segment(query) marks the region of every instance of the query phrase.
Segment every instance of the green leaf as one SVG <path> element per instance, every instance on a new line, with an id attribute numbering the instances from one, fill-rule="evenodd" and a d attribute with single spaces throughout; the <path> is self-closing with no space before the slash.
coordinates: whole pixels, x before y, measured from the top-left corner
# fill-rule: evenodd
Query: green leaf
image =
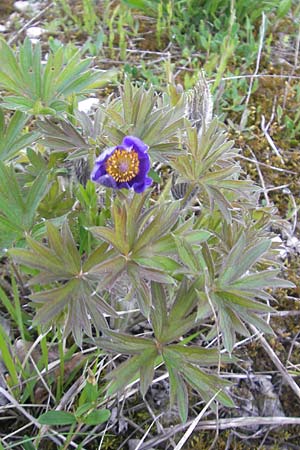
<path id="1" fill-rule="evenodd" d="M 195 306 L 197 302 L 197 294 L 195 290 L 196 285 L 194 284 L 188 285 L 187 280 L 183 280 L 180 285 L 180 287 L 177 292 L 174 303 L 170 311 L 169 315 L 169 319 L 170 323 L 185 317 L 192 311 Z"/>
<path id="2" fill-rule="evenodd" d="M 99 281 L 99 285 L 103 288 L 109 288 L 113 286 L 113 285 L 120 276 L 125 269 L 127 264 L 125 258 L 118 256 L 108 258 L 99 264 L 92 267 L 85 275 L 86 278 L 92 280 Z"/>
<path id="3" fill-rule="evenodd" d="M 246 246 L 245 237 L 242 235 L 225 260 L 223 265 L 223 269 L 222 273 L 219 278 L 218 282 L 221 287 L 236 280 L 246 272 L 270 247 L 271 241 L 267 240 L 262 241 L 246 250 Z"/>
<path id="4" fill-rule="evenodd" d="M 99 346 L 105 349 L 116 352 L 121 352 L 125 354 L 139 354 L 145 351 L 152 351 L 155 349 L 155 345 L 153 341 L 149 339 L 138 337 L 132 336 L 128 334 L 106 330 L 105 333 L 111 339 L 101 338 L 95 340 Z"/>
<path id="5" fill-rule="evenodd" d="M 30 187 L 29 191 L 25 199 L 25 202 L 27 210 L 26 212 L 28 227 L 32 227 L 36 211 L 41 201 L 46 194 L 48 189 L 47 188 L 48 182 L 47 177 L 44 172 L 41 172 L 36 178 Z"/>
<path id="6" fill-rule="evenodd" d="M 181 267 L 175 260 L 169 257 L 165 256 L 154 255 L 149 258 L 145 257 L 141 257 L 133 256 L 132 260 L 142 267 L 165 271 L 167 272 L 171 272 L 171 273 L 177 270 Z"/>
<path id="7" fill-rule="evenodd" d="M 0 285 L 0 299 L 3 305 L 6 309 L 7 311 L 10 315 L 12 320 L 14 320 L 17 324 L 18 320 L 17 317 L 17 313 L 13 304 L 10 299 Z"/>
<path id="8" fill-rule="evenodd" d="M 155 211 L 155 215 L 152 221 L 147 226 L 139 237 L 134 246 L 134 253 L 137 254 L 143 247 L 147 247 L 154 241 L 156 241 L 170 230 L 174 226 L 178 219 L 178 204 L 174 202 L 174 203 L 161 207 Z"/>
<path id="9" fill-rule="evenodd" d="M 202 246 L 202 255 L 205 262 L 205 264 L 208 270 L 209 275 L 211 280 L 214 280 L 215 278 L 215 270 L 214 263 L 213 259 L 212 254 L 209 247 L 205 241 Z"/>
<path id="10" fill-rule="evenodd" d="M 290 281 L 278 278 L 275 276 L 280 272 L 277 270 L 266 270 L 258 273 L 254 274 L 247 275 L 234 282 L 230 285 L 232 289 L 237 290 L 246 290 L 266 288 L 268 287 L 271 288 L 283 287 L 284 288 L 292 288 L 296 286 L 292 283 Z"/>
<path id="11" fill-rule="evenodd" d="M 270 325 L 264 320 L 253 313 L 241 311 L 239 314 L 244 321 L 253 325 L 258 329 L 264 333 L 274 335 L 274 332 Z"/>
<path id="12" fill-rule="evenodd" d="M 55 411 L 49 411 L 43 414 L 38 418 L 38 422 L 42 425 L 59 426 L 68 425 L 72 425 L 76 423 L 76 417 L 71 413 L 63 411 L 59 411 L 53 410 Z"/>
<path id="13" fill-rule="evenodd" d="M 11 378 L 12 385 L 16 387 L 18 386 L 19 382 L 17 369 L 16 364 L 11 355 L 11 350 L 8 336 L 2 325 L 0 323 L 0 351 L 1 357 L 9 374 Z"/>
<path id="14" fill-rule="evenodd" d="M 187 363 L 182 370 L 182 375 L 188 382 L 190 384 L 202 393 L 205 392 L 214 395 L 218 390 L 230 385 L 230 383 L 214 375 L 208 374 L 193 366 Z M 235 406 L 233 402 L 229 396 L 225 392 L 221 392 L 217 395 L 217 399 L 223 404 L 228 407 L 233 407 Z"/>
<path id="15" fill-rule="evenodd" d="M 0 38 L 0 53 L 1 57 L 0 62 L 1 72 L 6 73 L 8 72 L 14 81 L 18 84 L 22 85 L 22 74 L 14 54 L 4 39 Z"/>
<path id="16" fill-rule="evenodd" d="M 57 288 L 51 289 L 50 290 L 37 292 L 30 295 L 31 300 L 36 303 L 41 303 L 44 305 L 38 309 L 37 313 L 34 320 L 35 323 L 48 323 L 57 317 L 64 309 L 73 297 L 77 297 L 80 280 L 72 280 L 68 282 L 68 283 Z"/>
<path id="17" fill-rule="evenodd" d="M 216 296 L 225 300 L 226 305 L 230 308 L 235 306 L 239 306 L 243 308 L 250 309 L 256 311 L 272 312 L 274 310 L 270 306 L 263 304 L 251 299 L 246 296 L 241 295 L 237 292 L 229 291 L 216 291 L 215 294 Z"/>
<path id="18" fill-rule="evenodd" d="M 198 364 L 202 366 L 218 365 L 219 359 L 223 362 L 233 361 L 231 358 L 227 359 L 223 354 L 221 358 L 217 349 L 207 349 L 195 346 L 184 346 L 181 344 L 170 344 L 167 348 L 173 352 L 177 353 L 179 357 L 189 362 L 194 364 Z"/>
<path id="19" fill-rule="evenodd" d="M 195 254 L 191 245 L 182 237 L 173 235 L 177 248 L 178 254 L 183 263 L 193 272 L 195 272 L 195 273 L 200 271 L 199 262 Z"/>
<path id="20" fill-rule="evenodd" d="M 152 299 L 150 289 L 148 285 L 144 280 L 140 278 L 137 272 L 133 270 L 131 265 L 129 265 L 127 271 L 134 289 L 135 289 L 135 294 L 137 297 L 138 304 L 141 312 L 146 318 L 149 318 L 151 305 L 152 305 Z"/>
<path id="21" fill-rule="evenodd" d="M 161 336 L 161 342 L 168 343 L 180 338 L 187 333 L 197 325 L 196 320 L 196 314 L 192 314 L 185 318 L 181 318 L 171 321 L 169 317 L 167 328 L 165 327 Z"/>
<path id="22" fill-rule="evenodd" d="M 97 239 L 103 240 L 114 246 L 119 252 L 123 254 L 128 252 L 128 248 L 126 243 L 123 238 L 118 238 L 114 230 L 105 227 L 97 226 L 95 227 L 90 227 L 89 230 Z"/>
<path id="23" fill-rule="evenodd" d="M 155 2 L 147 0 L 122 0 L 122 4 L 123 3 L 130 8 L 139 9 L 145 12 L 149 13 L 149 9 L 152 13 L 156 13 L 157 9 L 157 4 L 156 6 Z"/>
<path id="24" fill-rule="evenodd" d="M 95 406 L 95 405 L 94 401 L 98 398 L 96 398 L 92 401 L 89 401 L 80 405 L 76 410 L 74 414 L 78 421 L 78 418 L 80 418 L 89 411 L 93 410 Z M 85 386 L 82 392 L 80 399 L 80 402 L 83 397 L 86 398 L 85 395 L 86 394 L 85 390 L 86 386 Z"/>
<path id="25" fill-rule="evenodd" d="M 37 449 L 30 440 L 35 438 L 31 438 L 25 435 L 25 438 L 29 440 L 26 442 L 23 441 L 23 446 L 22 450 L 37 450 Z M 3 448 L 1 444 L 0 445 L 0 450 L 5 450 L 4 447 Z"/>
<path id="26" fill-rule="evenodd" d="M 56 114 L 67 109 L 68 102 L 64 101 L 69 95 L 78 96 L 85 92 L 91 91 L 100 85 L 104 85 L 116 76 L 116 70 L 104 71 L 96 70 L 89 68 L 92 58 L 81 60 L 82 52 L 78 51 L 70 58 L 67 51 L 67 47 L 63 47 L 54 53 L 50 52 L 46 66 L 42 64 L 41 45 L 37 43 L 33 45 L 27 37 L 23 44 L 19 46 L 18 52 L 14 52 L 4 40 L 0 39 L 0 88 L 13 95 L 6 96 L 2 106 L 12 109 L 19 109 L 30 114 L 40 115 L 45 114 Z"/>
<path id="27" fill-rule="evenodd" d="M 174 279 L 163 271 L 148 268 L 136 264 L 132 262 L 131 261 L 130 266 L 133 270 L 135 270 L 139 277 L 140 277 L 146 280 L 158 282 L 159 283 L 174 284 Z"/>
<path id="28" fill-rule="evenodd" d="M 150 195 L 150 191 L 143 194 L 137 194 L 135 193 L 130 202 L 125 203 L 126 213 L 126 239 L 128 243 L 128 249 L 132 249 L 137 238 L 138 233 L 137 226 L 140 218 L 142 214 L 143 208 L 145 208 L 146 203 L 148 200 Z M 125 227 L 125 225 L 122 226 Z"/>
<path id="29" fill-rule="evenodd" d="M 0 112 L 2 118 L 0 136 L 0 160 L 5 161 L 9 161 L 16 156 L 21 149 L 25 148 L 33 143 L 41 135 L 37 132 L 30 132 L 23 133 L 24 128 L 28 120 L 28 116 L 18 111 L 14 113 L 7 125 L 5 127 L 4 115 L 1 109 Z"/>
<path id="30" fill-rule="evenodd" d="M 249 337 L 250 336 L 250 332 L 249 331 L 238 316 L 233 310 L 227 309 L 227 313 L 230 317 L 231 322 L 236 332 L 245 337 Z"/>
<path id="31" fill-rule="evenodd" d="M 176 378 L 177 378 L 176 382 L 176 394 L 179 411 L 179 414 L 182 422 L 184 423 L 187 421 L 188 413 L 188 391 L 184 382 L 180 376 L 179 374 Z"/>
<path id="32" fill-rule="evenodd" d="M 222 333 L 224 342 L 224 346 L 229 353 L 231 353 L 233 349 L 235 342 L 235 331 L 232 324 L 230 316 L 225 308 L 220 308 L 219 311 L 219 326 Z"/>
<path id="33" fill-rule="evenodd" d="M 149 173 L 148 171 L 148 176 L 156 183 L 161 183 L 162 181 L 160 177 L 157 173 L 157 172 L 154 171 L 154 169 L 150 169 Z"/>
<path id="34" fill-rule="evenodd" d="M 166 292 L 163 286 L 159 283 L 151 282 L 151 289 L 153 305 L 151 309 L 150 319 L 154 332 L 156 339 L 160 340 L 163 332 L 166 329 L 168 320 L 167 313 L 166 296 Z"/>
<path id="35" fill-rule="evenodd" d="M 50 245 L 54 251 L 56 255 L 60 258 L 64 265 L 71 273 L 78 274 L 81 268 L 81 259 L 75 242 L 71 232 L 67 221 L 65 221 L 62 226 L 61 235 L 55 226 L 50 222 L 47 223 L 47 233 Z"/>
<path id="36" fill-rule="evenodd" d="M 114 251 L 107 252 L 108 247 L 108 243 L 104 243 L 98 247 L 89 255 L 88 259 L 84 262 L 83 269 L 84 272 L 88 272 L 92 267 L 97 265 L 104 261 L 105 259 L 109 259 L 114 253 Z"/>
<path id="37" fill-rule="evenodd" d="M 21 191 L 17 181 L 16 174 L 12 166 L 6 167 L 3 162 L 0 161 L 0 206 L 0 210 L 3 215 L 7 216 L 8 219 L 14 219 L 18 225 L 22 225 L 22 217 L 26 207 L 23 200 Z"/>
<path id="38" fill-rule="evenodd" d="M 277 13 L 277 17 L 282 18 L 286 17 L 286 16 L 290 10 L 292 6 L 292 0 L 281 0 L 278 5 Z"/>
<path id="39" fill-rule="evenodd" d="M 155 349 L 151 355 L 150 353 L 148 358 L 141 367 L 140 370 L 140 392 L 144 398 L 147 392 L 147 391 L 151 385 L 154 375 L 155 362 L 157 357 L 157 352 Z"/>
<path id="40" fill-rule="evenodd" d="M 113 380 L 109 385 L 107 389 L 107 395 L 110 396 L 119 391 L 125 388 L 128 384 L 134 380 L 138 372 L 143 364 L 148 360 L 149 356 L 153 350 L 143 351 L 143 354 L 134 356 L 122 363 L 115 369 L 107 375 L 107 379 L 108 378 Z"/>
<path id="41" fill-rule="evenodd" d="M 70 276 L 69 272 L 65 272 L 62 268 L 60 262 L 50 250 L 36 242 L 34 246 L 32 241 L 30 239 L 29 245 L 32 245 L 33 251 L 22 249 L 13 249 L 9 250 L 9 254 L 20 264 L 26 265 L 30 267 L 45 271 L 49 273 L 49 281 L 57 280 L 58 281 Z M 50 278 L 51 275 L 57 278 Z"/>
<path id="42" fill-rule="evenodd" d="M 210 204 L 211 209 L 214 209 L 215 202 L 217 204 L 219 209 L 227 223 L 231 224 L 232 220 L 231 211 L 232 207 L 230 203 L 226 198 L 225 196 L 218 187 L 214 187 L 210 185 L 211 186 L 205 186 L 205 188 L 209 198 Z"/>
<path id="43" fill-rule="evenodd" d="M 167 356 L 165 362 L 169 374 L 170 390 L 170 404 L 172 407 L 175 402 L 175 400 L 178 405 L 180 418 L 182 422 L 185 423 L 187 419 L 188 415 L 188 392 L 185 384 L 182 378 L 178 372 L 172 366 L 171 360 Z"/>
<path id="44" fill-rule="evenodd" d="M 97 410 L 93 411 L 86 417 L 82 419 L 83 423 L 87 425 L 94 426 L 107 422 L 110 417 L 111 413 L 108 409 L 103 409 L 101 410 Z"/>

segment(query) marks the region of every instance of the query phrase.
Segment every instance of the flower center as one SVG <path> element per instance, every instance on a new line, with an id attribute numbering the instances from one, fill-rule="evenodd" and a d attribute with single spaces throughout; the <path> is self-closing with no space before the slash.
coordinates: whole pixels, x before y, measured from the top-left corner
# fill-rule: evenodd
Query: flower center
<path id="1" fill-rule="evenodd" d="M 111 176 L 118 182 L 127 182 L 131 180 L 138 174 L 139 168 L 139 162 L 138 155 L 134 150 L 129 151 L 122 149 L 118 149 L 106 160 L 106 169 L 107 173 Z"/>

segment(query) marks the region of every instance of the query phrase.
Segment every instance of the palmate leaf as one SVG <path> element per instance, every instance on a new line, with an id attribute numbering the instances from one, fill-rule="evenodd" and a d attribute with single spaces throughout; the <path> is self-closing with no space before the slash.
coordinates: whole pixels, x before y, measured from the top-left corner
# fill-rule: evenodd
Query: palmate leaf
<path id="1" fill-rule="evenodd" d="M 196 389 L 205 400 L 220 390 L 217 399 L 228 407 L 234 406 L 231 399 L 222 389 L 228 386 L 227 382 L 200 369 L 207 367 L 217 366 L 221 363 L 231 363 L 235 360 L 225 355 L 220 355 L 217 349 L 202 348 L 195 345 L 184 345 L 185 340 L 178 343 L 183 335 L 190 332 L 197 325 L 194 311 L 197 300 L 193 283 L 184 281 L 179 288 L 175 286 L 166 287 L 160 283 L 151 282 L 151 292 L 152 302 L 149 320 L 153 329 L 154 337 L 144 337 L 131 335 L 117 330 L 104 330 L 103 336 L 94 340 L 99 348 L 107 351 L 131 356 L 110 372 L 106 377 L 110 381 L 106 389 L 108 395 L 112 395 L 121 390 L 125 389 L 131 383 L 140 379 L 140 391 L 144 397 L 154 377 L 155 368 L 164 362 L 170 378 L 170 404 L 177 403 L 179 408 L 179 413 L 182 421 L 186 421 L 188 406 L 187 383 Z M 168 305 L 169 301 L 174 304 L 168 312 Z"/>
<path id="2" fill-rule="evenodd" d="M 174 283 L 172 276 L 180 267 L 180 264 L 172 257 L 161 255 L 159 247 L 157 252 L 152 252 L 155 246 L 174 226 L 178 219 L 178 205 L 173 203 L 162 206 L 157 205 L 149 209 L 146 209 L 146 203 L 149 197 L 149 193 L 145 194 L 134 194 L 132 198 L 115 198 L 112 208 L 113 227 L 93 227 L 89 228 L 94 237 L 105 241 L 113 247 L 115 253 L 114 266 L 114 274 L 116 277 L 121 276 L 125 271 L 129 276 L 133 286 L 137 292 L 137 297 L 142 311 L 148 314 L 151 300 L 144 281 L 152 280 L 161 283 Z M 96 271 L 101 270 L 101 264 L 94 269 Z M 140 285 L 142 290 L 139 293 Z"/>
<path id="3" fill-rule="evenodd" d="M 171 404 L 176 401 L 179 407 L 180 416 L 182 421 L 186 420 L 188 404 L 188 399 L 187 390 L 185 384 L 187 383 L 199 393 L 204 400 L 208 402 L 217 392 L 218 394 L 216 399 L 226 406 L 231 407 L 235 406 L 231 399 L 223 390 L 231 384 L 216 376 L 208 373 L 182 359 L 182 355 L 178 355 L 167 346 L 162 349 L 163 360 L 164 361 L 170 376 L 170 400 Z M 202 359 L 205 366 L 205 358 Z M 214 403 L 210 406 L 214 408 Z"/>
<path id="4" fill-rule="evenodd" d="M 148 338 L 132 336 L 121 332 L 117 332 L 109 330 L 106 330 L 105 333 L 106 337 L 95 339 L 95 342 L 100 345 L 103 349 L 117 353 L 117 352 L 122 353 L 128 355 L 137 355 L 146 351 L 152 351 L 156 349 L 155 344 L 153 340 Z"/>
<path id="5" fill-rule="evenodd" d="M 196 128 L 188 127 L 186 135 L 182 139 L 182 151 L 180 155 L 175 158 L 171 158 L 170 164 L 177 172 L 179 176 L 179 181 L 187 184 L 191 192 L 195 191 L 200 199 L 203 206 L 209 207 L 212 212 L 216 204 L 227 222 L 231 222 L 232 201 L 234 198 L 247 197 L 249 193 L 257 191 L 259 188 L 250 181 L 239 179 L 241 168 L 236 161 L 237 150 L 233 148 L 233 141 L 226 141 L 226 136 L 224 130 L 220 126 L 217 119 L 213 119 L 208 127 L 203 127 L 198 133 Z"/>
<path id="6" fill-rule="evenodd" d="M 77 344 L 81 345 L 83 332 L 92 337 L 92 323 L 98 329 L 107 328 L 106 315 L 118 317 L 113 308 L 95 291 L 96 285 L 100 282 L 107 288 L 109 275 L 113 276 L 116 267 L 114 260 L 109 273 L 106 265 L 102 272 L 99 267 L 109 263 L 109 260 L 112 256 L 112 252 L 107 252 L 107 245 L 105 244 L 96 249 L 86 261 L 82 260 L 67 222 L 64 223 L 60 232 L 51 222 L 47 222 L 47 230 L 48 246 L 42 244 L 27 235 L 27 242 L 30 249 L 11 249 L 9 253 L 17 263 L 39 270 L 39 273 L 30 279 L 30 286 L 47 285 L 47 290 L 39 290 L 29 296 L 37 310 L 34 322 L 40 324 L 46 324 L 61 323 L 64 328 L 65 336 L 72 332 Z M 55 283 L 55 287 L 49 289 L 49 284 Z M 101 273 L 105 274 L 102 278 Z"/>
<path id="7" fill-rule="evenodd" d="M 167 287 L 154 282 L 151 283 L 152 305 L 149 319 L 153 328 L 157 340 L 163 344 L 168 344 L 180 338 L 191 330 L 197 327 L 200 323 L 197 319 L 195 308 L 198 302 L 198 297 L 195 283 L 191 282 L 185 277 L 181 282 L 178 289 L 171 285 Z M 167 297 L 171 299 L 172 306 L 167 309 L 166 301 Z"/>
<path id="8" fill-rule="evenodd" d="M 28 37 L 20 47 L 18 57 L 3 39 L 0 40 L 0 87 L 8 93 L 2 105 L 5 108 L 22 111 L 33 115 L 56 114 L 67 109 L 67 96 L 87 93 L 100 85 L 106 84 L 109 79 L 115 76 L 114 69 L 108 72 L 90 69 L 92 58 L 81 60 L 81 51 L 79 50 L 68 59 L 64 47 L 60 46 L 54 53 L 50 52 L 46 64 L 42 64 L 41 47 L 39 43 L 33 45 Z"/>
<path id="9" fill-rule="evenodd" d="M 167 101 L 164 105 L 151 87 L 148 91 L 142 86 L 138 88 L 132 85 L 127 77 L 125 81 L 121 99 L 113 101 L 110 105 L 106 105 L 105 110 L 108 120 L 105 128 L 113 143 L 117 145 L 120 141 L 120 130 L 123 135 L 130 134 L 138 137 L 150 147 L 149 153 L 160 160 L 165 160 L 165 156 L 176 153 L 178 131 L 184 127 L 184 104 L 179 102 L 174 108 Z"/>
<path id="10" fill-rule="evenodd" d="M 188 391 L 185 383 L 182 377 L 179 372 L 172 368 L 171 364 L 165 363 L 169 374 L 170 392 L 170 403 L 171 407 L 177 403 L 179 412 L 179 415 L 182 422 L 185 423 L 188 417 L 188 408 L 189 402 Z"/>
<path id="11" fill-rule="evenodd" d="M 18 182 L 17 175 L 12 166 L 8 167 L 3 164 L 0 160 L 0 247 L 10 247 L 14 242 L 24 238 L 26 232 L 30 232 L 34 226 L 37 214 L 36 213 L 38 207 L 41 201 L 47 192 L 48 186 L 48 182 L 46 174 L 42 171 L 34 180 L 30 186 L 23 186 L 22 188 Z"/>
<path id="12" fill-rule="evenodd" d="M 222 261 L 217 272 L 208 268 L 211 264 L 211 257 L 207 260 L 207 254 L 204 260 L 207 267 L 206 278 L 200 279 L 197 289 L 199 297 L 199 305 L 198 318 L 203 317 L 208 314 L 204 306 L 212 303 L 218 314 L 220 329 L 222 333 L 225 347 L 230 353 L 234 346 L 237 332 L 247 337 L 248 331 L 244 324 L 254 324 L 261 332 L 273 333 L 271 327 L 261 318 L 260 314 L 274 311 L 265 301 L 274 299 L 266 290 L 278 287 L 293 287 L 292 283 L 277 277 L 279 271 L 271 269 L 256 273 L 255 266 L 259 261 L 264 259 L 269 250 L 271 242 L 268 238 L 252 237 L 252 243 L 246 239 L 246 234 L 242 232 L 226 256 L 222 256 Z"/>
<path id="13" fill-rule="evenodd" d="M 195 366 L 217 366 L 221 357 L 216 349 L 204 349 L 194 346 L 185 346 L 178 344 L 166 345 L 156 340 L 128 335 L 119 332 L 105 331 L 107 337 L 96 339 L 96 344 L 102 349 L 116 353 L 133 355 L 105 377 L 110 381 L 106 389 L 109 396 L 126 388 L 131 383 L 140 378 L 140 394 L 145 395 L 152 382 L 156 366 L 164 362 L 168 371 L 170 380 L 170 404 L 178 403 L 180 417 L 183 422 L 187 420 L 188 398 L 187 383 L 197 390 L 206 401 L 217 392 L 230 384 L 216 376 L 207 373 Z M 217 399 L 228 407 L 234 407 L 233 402 L 225 392 L 219 392 Z M 234 360 L 222 356 L 222 362 L 231 362 Z"/>
<path id="14" fill-rule="evenodd" d="M 118 367 L 108 374 L 107 378 L 112 379 L 112 382 L 108 385 L 107 390 L 107 395 L 112 395 L 119 391 L 122 391 L 127 385 L 136 380 L 139 376 L 143 366 L 147 363 L 148 360 L 152 361 L 153 356 L 157 356 L 157 352 L 155 349 L 147 350 L 140 354 L 132 357 L 119 365 Z"/>
<path id="15" fill-rule="evenodd" d="M 76 150 L 87 150 L 91 147 L 88 143 L 75 127 L 70 122 L 66 121 L 57 121 L 57 119 L 46 118 L 45 120 L 41 121 L 37 121 L 37 126 L 41 131 L 43 135 L 43 144 L 49 147 L 55 151 L 60 151 L 73 152 Z"/>
<path id="16" fill-rule="evenodd" d="M 96 111 L 93 121 L 86 113 L 76 111 L 76 115 L 78 131 L 75 135 L 73 126 L 64 120 L 60 121 L 58 126 L 49 126 L 49 122 L 39 124 L 43 131 L 45 145 L 58 150 L 65 150 L 70 152 L 69 157 L 70 159 L 85 155 L 87 151 L 85 145 L 91 146 L 102 149 L 120 144 L 126 135 L 132 135 L 138 137 L 149 146 L 149 155 L 164 162 L 172 155 L 176 155 L 180 153 L 178 146 L 178 132 L 184 128 L 184 105 L 182 101 L 173 107 L 167 99 L 163 101 L 151 87 L 148 91 L 143 87 L 137 88 L 126 78 L 121 98 L 111 98 Z M 82 134 L 82 140 L 86 143 L 78 146 L 79 138 L 78 132 Z"/>
<path id="17" fill-rule="evenodd" d="M 10 161 L 17 156 L 18 152 L 23 149 L 29 146 L 39 138 L 40 134 L 37 132 L 24 132 L 24 130 L 29 118 L 24 114 L 18 111 L 13 114 L 9 121 L 5 124 L 5 118 L 2 109 L 0 109 L 0 160 L 6 162 Z"/>
<path id="18" fill-rule="evenodd" d="M 47 193 L 41 202 L 38 207 L 38 212 L 40 216 L 44 219 L 56 219 L 63 221 L 65 216 L 71 211 L 75 201 L 71 191 L 64 188 L 61 183 L 59 179 L 55 179 L 52 183 Z"/>
<path id="19" fill-rule="evenodd" d="M 222 284 L 227 285 L 236 280 L 246 273 L 249 269 L 263 254 L 267 252 L 271 244 L 271 240 L 263 240 L 251 246 L 247 250 L 247 245 L 245 236 L 243 233 L 240 238 L 232 249 L 228 255 L 224 260 L 218 280 L 218 284 L 221 288 Z"/>

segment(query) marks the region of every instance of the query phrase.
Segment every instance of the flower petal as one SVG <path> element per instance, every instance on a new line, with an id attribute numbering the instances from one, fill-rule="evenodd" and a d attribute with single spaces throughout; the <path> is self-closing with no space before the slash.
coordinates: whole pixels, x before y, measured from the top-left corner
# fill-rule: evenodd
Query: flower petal
<path id="1" fill-rule="evenodd" d="M 118 188 L 118 185 L 116 181 L 110 175 L 106 174 L 100 177 L 96 180 L 95 181 L 100 184 L 106 187 L 113 188 Z"/>
<path id="2" fill-rule="evenodd" d="M 150 169 L 150 160 L 147 154 L 146 155 L 145 153 L 143 158 L 139 158 L 140 165 L 139 166 L 139 171 L 137 175 L 131 180 L 130 179 L 129 184 L 132 188 L 133 185 L 137 183 L 137 184 L 144 183 L 145 178 Z"/>
<path id="3" fill-rule="evenodd" d="M 130 189 L 131 185 L 129 183 L 131 182 L 118 182 L 117 184 L 117 188 L 120 189 L 124 188 L 125 189 Z"/>
<path id="4" fill-rule="evenodd" d="M 145 154 L 142 158 L 139 158 L 139 174 L 141 174 L 144 176 L 149 172 L 151 164 L 150 163 L 150 159 L 148 155 L 149 154 Z"/>
<path id="5" fill-rule="evenodd" d="M 96 158 L 95 163 L 96 164 L 100 164 L 104 162 L 108 159 L 109 155 L 110 157 L 116 149 L 116 147 L 111 147 L 105 150 Z"/>
<path id="6" fill-rule="evenodd" d="M 106 170 L 103 164 L 99 165 L 95 165 L 95 166 L 91 173 L 91 180 L 95 182 L 97 182 L 99 178 L 103 175 L 105 175 L 106 171 Z"/>
<path id="7" fill-rule="evenodd" d="M 134 136 L 127 136 L 123 139 L 122 146 L 123 146 L 128 149 L 133 147 L 134 149 L 144 153 L 148 150 L 149 146 L 148 146 L 138 138 Z"/>
<path id="8" fill-rule="evenodd" d="M 142 182 L 138 183 L 134 183 L 132 187 L 136 193 L 141 193 L 145 191 L 148 187 L 152 185 L 152 179 L 147 177 Z"/>
<path id="9" fill-rule="evenodd" d="M 125 136 L 121 145 L 109 148 L 103 151 L 98 157 L 95 162 L 95 165 L 91 175 L 91 180 L 104 186 L 115 189 L 128 189 L 133 188 L 135 192 L 140 193 L 152 184 L 152 179 L 147 177 L 149 171 L 151 166 L 150 159 L 147 153 L 149 147 L 138 138 L 134 136 Z M 113 172 L 111 176 L 107 171 L 107 160 L 118 150 L 136 153 L 135 158 L 138 157 L 138 172 L 135 177 L 125 182 L 117 182 Z M 119 151 L 116 161 L 118 164 L 118 157 L 123 154 Z"/>

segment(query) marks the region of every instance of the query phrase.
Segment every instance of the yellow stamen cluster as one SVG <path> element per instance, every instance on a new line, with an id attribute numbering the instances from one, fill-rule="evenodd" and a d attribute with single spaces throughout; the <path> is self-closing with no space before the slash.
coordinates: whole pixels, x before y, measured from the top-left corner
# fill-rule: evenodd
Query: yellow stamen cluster
<path id="1" fill-rule="evenodd" d="M 131 180 L 138 174 L 139 168 L 139 162 L 138 155 L 134 150 L 129 151 L 121 149 L 117 149 L 106 161 L 106 169 L 107 173 L 111 176 L 118 182 L 127 182 Z"/>

